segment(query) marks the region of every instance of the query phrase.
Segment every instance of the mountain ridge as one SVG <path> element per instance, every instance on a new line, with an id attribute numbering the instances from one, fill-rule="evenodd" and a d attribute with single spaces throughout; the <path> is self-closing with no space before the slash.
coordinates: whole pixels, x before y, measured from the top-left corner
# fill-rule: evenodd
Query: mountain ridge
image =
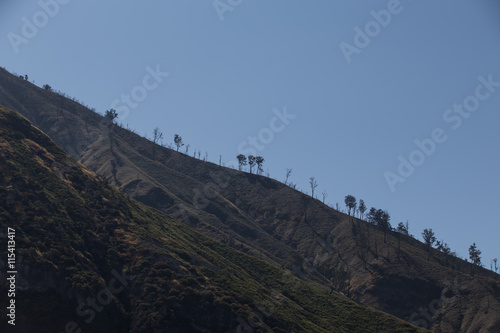
<path id="1" fill-rule="evenodd" d="M 474 332 L 480 329 L 492 332 L 498 331 L 499 296 L 497 276 L 493 273 L 473 266 L 457 258 L 445 255 L 434 249 L 427 250 L 422 243 L 412 238 L 393 232 L 384 232 L 364 222 L 336 211 L 309 197 L 279 182 L 262 176 L 248 174 L 201 161 L 164 147 L 154 147 L 152 142 L 107 121 L 102 117 L 66 100 L 60 101 L 61 96 L 34 87 L 29 99 L 22 80 L 3 73 L 0 77 L 0 103 L 10 103 L 14 108 L 21 99 L 24 104 L 42 106 L 36 114 L 23 107 L 18 110 L 37 121 L 46 133 L 89 168 L 132 197 L 180 220 L 213 239 L 223 242 L 234 248 L 271 263 L 292 270 L 296 276 L 319 283 L 343 293 L 356 301 L 438 331 Z M 440 309 L 431 311 L 435 304 L 440 304 Z M 420 309 L 433 312 L 422 315 Z M 476 304 L 474 308 L 466 308 L 470 304 Z"/>
<path id="2" fill-rule="evenodd" d="M 17 264 L 17 329 L 26 332 L 47 332 L 66 329 L 100 332 L 239 332 L 245 325 L 260 332 L 276 332 L 292 330 L 299 332 L 327 332 L 333 328 L 339 331 L 375 332 L 384 329 L 417 333 L 417 328 L 391 316 L 357 304 L 337 293 L 331 292 L 319 284 L 298 279 L 280 268 L 239 252 L 196 232 L 191 228 L 124 195 L 78 162 L 70 157 L 42 132 L 15 113 L 0 106 L 0 223 L 5 231 L 7 226 L 16 230 L 18 260 Z M 2 331 L 10 332 L 12 327 L 2 320 Z M 5 279 L 1 280 L 2 294 L 8 287 Z M 6 239 L 1 237 L 0 246 L 6 249 Z M 6 301 L 3 297 L 0 301 L 4 307 Z M 248 320 L 256 316 L 253 323 Z"/>

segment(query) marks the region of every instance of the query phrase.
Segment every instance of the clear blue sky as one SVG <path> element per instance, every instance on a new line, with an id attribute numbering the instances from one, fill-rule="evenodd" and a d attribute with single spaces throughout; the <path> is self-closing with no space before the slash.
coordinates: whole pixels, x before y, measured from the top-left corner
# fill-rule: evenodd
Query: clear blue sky
<path id="1" fill-rule="evenodd" d="M 0 65 L 18 74 L 26 74 L 39 85 L 46 84 L 77 98 L 101 112 L 114 106 L 124 109 L 121 95 L 134 95 L 127 113 L 121 112 L 120 121 L 149 136 L 156 125 L 161 128 L 170 143 L 178 132 L 191 147 L 209 155 L 209 160 L 217 162 L 220 154 L 226 163 L 250 147 L 249 136 L 257 137 L 258 153 L 266 159 L 264 168 L 272 177 L 283 180 L 286 168 L 293 168 L 292 181 L 308 192 L 308 177 L 315 176 L 319 184 L 316 193 L 327 190 L 329 203 L 342 205 L 346 193 L 364 199 L 367 205 L 389 210 L 392 224 L 409 220 L 411 233 L 419 237 L 423 229 L 429 227 L 463 257 L 468 257 L 468 246 L 475 241 L 483 252 L 483 263 L 489 267 L 490 259 L 500 257 L 499 236 L 500 179 L 499 175 L 500 79 L 500 5 L 496 0 L 390 1 L 223 0 L 218 2 L 206 1 L 129 1 L 62 0 L 57 9 L 51 0 L 42 0 L 50 5 L 42 6 L 36 1 L 3 0 L 0 4 Z M 417 165 L 411 173 L 398 174 L 399 156 L 410 160 Z M 286 126 L 274 119 L 274 111 L 284 112 L 295 116 Z M 415 140 L 425 140 L 428 154 L 417 151 Z M 426 141 L 439 128 L 434 149 Z M 161 74 L 156 81 L 147 74 L 158 67 Z M 386 172 L 391 172 L 393 188 L 386 181 Z M 464 103 L 468 109 L 459 110 L 453 106 Z M 478 77 L 494 82 L 485 85 Z"/>

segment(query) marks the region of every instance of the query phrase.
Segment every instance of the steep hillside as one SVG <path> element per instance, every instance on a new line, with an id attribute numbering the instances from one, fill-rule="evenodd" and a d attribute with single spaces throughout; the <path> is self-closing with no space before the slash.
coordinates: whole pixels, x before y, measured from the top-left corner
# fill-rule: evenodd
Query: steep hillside
<path id="1" fill-rule="evenodd" d="M 290 269 L 296 276 L 316 282 L 343 293 L 354 300 L 439 332 L 500 332 L 500 286 L 497 275 L 485 270 L 476 268 L 461 260 L 433 250 L 428 253 L 424 245 L 414 239 L 392 232 L 386 233 L 363 221 L 351 218 L 277 181 L 260 176 L 247 174 L 201 161 L 163 147 L 155 147 L 151 142 L 117 126 L 107 123 L 103 118 L 81 106 L 54 93 L 44 91 L 26 82 L 0 70 L 0 102 L 12 107 L 32 120 L 56 142 L 89 168 L 132 197 L 183 221 L 205 235 L 267 262 Z M 40 105 L 38 110 L 31 105 Z"/>
<path id="2" fill-rule="evenodd" d="M 62 331 L 69 325 L 91 332 L 229 332 L 253 326 L 259 332 L 360 332 L 399 331 L 414 332 L 418 329 L 394 317 L 359 305 L 319 284 L 301 280 L 275 266 L 241 253 L 199 234 L 189 227 L 120 193 L 76 161 L 70 158 L 46 136 L 17 114 L 0 106 L 0 225 L 3 232 L 10 228 L 15 229 L 16 255 L 16 327 L 18 332 L 41 332 Z M 7 295 L 6 265 L 2 260 L 1 294 Z M 6 258 L 7 238 L 4 234 L 0 242 L 2 258 Z M 1 323 L 2 333 L 9 330 L 5 312 Z M 0 303 L 5 310 L 9 300 L 2 296 Z"/>

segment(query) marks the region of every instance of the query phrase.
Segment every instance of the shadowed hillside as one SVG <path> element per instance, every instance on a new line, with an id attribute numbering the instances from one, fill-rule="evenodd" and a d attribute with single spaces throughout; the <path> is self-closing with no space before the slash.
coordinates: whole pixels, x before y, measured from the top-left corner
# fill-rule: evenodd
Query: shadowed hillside
<path id="1" fill-rule="evenodd" d="M 93 332 L 235 332 L 252 326 L 260 332 L 331 332 L 368 332 L 393 331 L 416 332 L 416 328 L 396 318 L 357 304 L 319 284 L 301 280 L 275 266 L 236 251 L 196 232 L 191 228 L 122 194 L 66 154 L 46 136 L 18 114 L 0 107 L 0 223 L 2 230 L 15 229 L 17 254 L 16 328 L 18 332 L 43 332 L 62 331 L 69 325 Z M 3 275 L 1 286 L 2 296 L 7 294 L 7 282 Z M 0 241 L 1 249 L 7 249 L 5 234 Z M 11 328 L 1 320 L 2 333 Z M 1 297 L 2 309 L 6 308 L 6 299 Z M 3 261 L 2 276 L 6 267 Z"/>
<path id="2" fill-rule="evenodd" d="M 300 278 L 317 282 L 331 290 L 336 290 L 361 303 L 379 309 L 437 332 L 500 332 L 500 284 L 497 279 L 498 275 L 432 249 L 428 252 L 423 244 L 409 237 L 390 231 L 386 233 L 365 222 L 349 217 L 275 180 L 260 176 L 248 174 L 201 161 L 163 147 L 155 147 L 152 142 L 111 123 L 87 109 L 57 94 L 42 90 L 0 69 L 0 103 L 8 106 L 25 115 L 75 158 L 125 193 L 140 201 L 180 220 L 211 238 L 225 243 L 231 247 L 278 266 L 289 269 Z"/>

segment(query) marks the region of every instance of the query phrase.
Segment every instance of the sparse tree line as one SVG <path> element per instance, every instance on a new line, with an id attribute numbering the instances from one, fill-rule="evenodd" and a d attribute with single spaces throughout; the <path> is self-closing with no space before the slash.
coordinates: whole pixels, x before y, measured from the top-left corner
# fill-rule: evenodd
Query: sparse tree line
<path id="1" fill-rule="evenodd" d="M 422 237 L 427 248 L 429 254 L 430 256 L 430 249 L 434 248 L 443 253 L 447 255 L 451 255 L 455 257 L 458 257 L 457 253 L 451 250 L 451 249 L 446 242 L 437 240 L 434 232 L 431 228 L 427 229 L 426 227 L 422 233 Z M 475 242 L 469 247 L 468 251 L 470 262 L 474 265 L 480 267 L 484 267 L 481 261 L 481 250 L 479 250 Z M 496 263 L 498 259 L 496 258 L 492 260 L 491 266 L 491 270 L 498 273 L 498 267 Z M 493 263 L 495 264 L 493 268 Z M 464 260 L 468 261 L 467 259 Z"/>
<path id="2" fill-rule="evenodd" d="M 108 120 L 112 124 L 128 130 L 151 141 L 155 144 L 152 149 L 153 157 L 156 155 L 156 145 L 171 149 L 175 147 L 176 151 L 189 155 L 190 144 L 184 144 L 181 136 L 177 134 L 174 135 L 174 143 L 166 144 L 163 143 L 164 136 L 160 129 L 157 126 L 153 131 L 153 137 L 149 138 L 145 135 L 141 135 L 127 125 L 125 127 L 122 123 L 117 123 L 118 114 L 116 110 L 113 108 L 104 112 L 104 118 Z M 262 167 L 265 159 L 261 156 L 253 156 L 251 155 L 247 157 L 247 163 L 250 168 L 250 173 L 252 173 L 255 166 L 257 167 L 257 174 L 262 175 L 264 171 Z M 70 99 L 97 114 L 96 109 L 89 106 L 75 98 L 68 95 L 63 92 L 54 90 L 49 84 L 44 84 L 41 88 L 47 91 L 54 92 L 63 97 Z M 208 161 L 208 152 L 205 151 L 202 158 L 202 152 L 195 150 L 192 156 L 204 161 Z M 28 75 L 19 75 L 16 73 L 11 73 L 13 74 L 21 79 L 28 81 Z M 221 166 L 226 166 L 222 161 L 222 155 L 219 155 L 219 160 L 218 164 Z M 180 147 L 185 147 L 184 152 L 180 151 Z M 267 172 L 265 176 L 270 177 L 269 172 Z M 33 80 L 32 84 L 36 84 Z"/>
<path id="3" fill-rule="evenodd" d="M 416 239 L 413 235 L 409 233 L 409 223 L 398 222 L 397 227 L 393 228 L 390 222 L 391 217 L 388 211 L 372 207 L 367 211 L 367 207 L 363 199 L 358 200 L 352 195 L 345 195 L 344 202 L 348 216 L 356 217 L 376 227 L 384 232 L 384 242 L 386 242 L 386 236 L 388 232 L 394 232 Z M 422 233 L 422 238 L 427 248 L 428 256 L 428 261 L 430 258 L 430 249 L 434 248 L 446 255 L 451 255 L 458 258 L 457 253 L 451 250 L 447 243 L 436 239 L 435 234 L 432 229 L 425 228 Z M 260 156 L 238 154 L 237 157 L 239 171 L 243 171 L 244 167 L 248 165 L 250 174 L 257 168 L 256 173 L 260 175 L 263 171 L 264 158 Z M 476 266 L 483 267 L 481 260 L 481 252 L 477 247 L 475 242 L 469 248 L 469 255 L 470 263 Z M 174 134 L 174 143 L 178 152 L 181 147 L 186 146 L 185 154 L 188 154 L 190 145 L 185 145 L 180 135 Z M 309 184 L 311 191 L 311 197 L 316 199 L 315 195 L 318 183 L 315 177 L 309 177 Z M 163 134 L 157 127 L 153 131 L 153 143 L 163 145 L 159 143 L 163 138 Z M 296 185 L 288 180 L 292 173 L 292 169 L 286 169 L 284 184 L 296 190 Z M 105 117 L 113 122 L 118 116 L 115 110 L 112 109 L 105 112 Z M 495 272 L 499 272 L 498 261 L 497 257 L 491 261 L 490 266 L 491 270 Z M 321 193 L 323 205 L 328 195 L 326 190 Z M 193 157 L 197 157 L 201 160 L 201 152 L 195 150 Z M 332 208 L 342 212 L 337 202 L 336 207 L 330 206 Z M 208 160 L 208 153 L 205 152 L 204 162 Z M 219 164 L 222 165 L 222 156 L 219 156 Z M 398 236 L 398 248 L 400 245 L 400 239 Z M 166 147 L 173 149 L 171 144 Z"/>
<path id="4" fill-rule="evenodd" d="M 400 222 L 396 228 L 392 228 L 390 222 L 390 216 L 388 212 L 384 210 L 371 207 L 369 211 L 366 215 L 366 222 L 371 224 L 384 231 L 384 240 L 385 238 L 385 232 L 392 231 L 400 233 L 413 238 L 415 237 L 409 233 L 409 225 L 408 220 L 406 223 Z M 451 249 L 446 242 L 437 240 L 432 229 L 425 228 L 422 233 L 422 237 L 427 247 L 428 252 L 430 257 L 430 249 L 434 248 L 447 255 L 458 257 L 457 253 L 451 250 Z M 355 196 L 347 195 L 344 200 L 349 216 L 358 212 L 358 216 L 362 221 L 366 208 L 364 201 L 360 199 L 358 207 Z M 476 266 L 483 267 L 481 260 L 481 252 L 478 248 L 475 242 L 469 247 L 469 258 L 471 263 Z M 491 270 L 498 273 L 497 257 L 491 261 L 490 266 Z"/>
<path id="5" fill-rule="evenodd" d="M 164 138 L 164 134 L 159 127 L 154 127 L 151 138 L 144 137 L 152 142 L 153 142 L 152 152 L 153 158 L 156 158 L 156 149 L 158 145 L 170 149 L 174 149 L 178 152 L 184 153 L 185 155 L 189 155 L 189 148 L 192 146 L 189 144 L 185 144 L 182 138 L 179 134 L 174 134 L 173 143 L 166 144 L 163 142 Z M 110 123 L 114 123 L 118 116 L 118 114 L 115 109 L 105 110 L 104 116 Z M 197 151 L 195 150 L 193 154 L 194 158 L 202 159 L 201 156 L 201 151 Z M 208 161 L 208 152 L 205 152 L 203 159 L 204 161 Z M 183 147 L 185 147 L 184 152 L 179 150 Z M 221 164 L 221 155 L 219 161 Z M 132 132 L 137 133 L 132 130 Z"/>
<path id="6" fill-rule="evenodd" d="M 384 243 L 386 239 L 386 233 L 390 231 L 405 235 L 415 239 L 413 235 L 409 233 L 409 223 L 399 222 L 396 228 L 393 228 L 390 223 L 390 215 L 388 211 L 371 207 L 366 215 L 367 207 L 362 199 L 359 200 L 359 204 L 354 196 L 350 195 L 346 195 L 344 201 L 348 216 L 356 217 L 356 212 L 358 218 L 375 226 L 384 232 Z M 429 260 L 430 254 L 430 249 L 434 248 L 447 255 L 458 257 L 458 254 L 450 248 L 446 242 L 437 240 L 433 231 L 426 228 L 422 233 L 422 237 L 427 248 Z M 469 258 L 471 263 L 476 266 L 483 267 L 481 260 L 481 252 L 477 247 L 475 242 L 469 248 Z M 316 199 L 315 193 L 318 183 L 315 177 L 309 177 L 309 184 L 311 191 L 311 197 Z M 296 184 L 288 181 L 292 173 L 292 169 L 286 169 L 284 184 L 296 190 Z M 498 259 L 495 258 L 490 261 L 490 269 L 495 272 L 499 272 Z M 345 210 L 340 209 L 338 202 L 335 207 L 332 205 L 328 205 L 332 208 L 345 214 Z M 326 205 L 325 201 L 328 195 L 326 191 L 322 191 L 322 202 Z"/>
<path id="7" fill-rule="evenodd" d="M 393 231 L 410 237 L 415 238 L 409 231 L 409 223 L 400 222 L 396 228 L 392 228 L 390 222 L 390 215 L 387 211 L 373 207 L 365 214 L 367 208 L 362 198 L 358 204 L 355 197 L 351 195 L 345 195 L 344 202 L 349 216 L 356 217 L 356 211 L 358 214 L 358 218 L 371 224 L 384 231 L 384 240 L 386 231 Z M 458 257 L 457 253 L 451 250 L 447 243 L 437 240 L 433 231 L 426 228 L 421 234 L 430 256 L 430 249 L 434 248 L 445 254 Z M 242 171 L 244 166 L 248 165 L 251 175 L 255 167 L 257 167 L 257 174 L 261 175 L 264 172 L 262 166 L 265 159 L 261 156 L 246 155 L 240 154 L 237 157 L 239 170 Z M 156 145 L 174 149 L 172 144 L 165 145 L 163 142 L 164 136 L 160 129 L 157 127 L 153 129 L 153 137 L 149 140 L 154 143 L 153 148 L 153 157 L 155 156 L 156 150 Z M 481 252 L 475 242 L 469 248 L 469 258 L 471 263 L 476 266 L 483 267 L 481 260 Z M 42 88 L 47 91 L 54 92 L 66 98 L 70 99 L 96 113 L 95 108 L 91 108 L 78 100 L 60 91 L 54 91 L 52 87 L 48 84 L 44 84 Z M 174 144 L 178 153 L 181 147 L 185 146 L 184 154 L 189 155 L 190 144 L 185 145 L 180 135 L 174 134 Z M 104 116 L 108 121 L 123 128 L 123 124 L 115 124 L 118 114 L 115 109 L 105 110 Z M 286 169 L 286 175 L 284 184 L 296 190 L 298 184 L 288 181 L 292 173 L 292 169 Z M 311 196 L 315 198 L 315 191 L 318 186 L 318 183 L 315 177 L 309 177 L 309 183 L 311 190 Z M 498 264 L 498 258 L 495 258 L 490 261 L 490 269 L 496 273 L 500 271 Z M 201 159 L 201 151 L 194 150 L 193 157 Z M 326 205 L 325 201 L 328 195 L 325 189 L 322 193 L 322 202 Z M 330 205 L 330 207 L 339 211 L 343 212 L 337 202 L 336 206 Z M 20 78 L 28 81 L 28 75 L 19 75 Z M 208 152 L 205 152 L 203 160 L 208 162 Z M 219 165 L 223 165 L 222 160 L 222 156 L 219 156 Z M 127 126 L 127 129 L 137 134 L 137 133 Z M 14 75 L 18 76 L 15 72 Z"/>
<path id="8" fill-rule="evenodd" d="M 396 228 L 393 228 L 390 223 L 390 215 L 386 210 L 378 209 L 371 207 L 365 217 L 367 207 L 361 198 L 358 205 L 357 199 L 351 195 L 346 195 L 344 201 L 348 216 L 356 217 L 356 212 L 358 218 L 376 227 L 384 232 L 384 243 L 386 240 L 386 233 L 390 231 L 405 235 L 415 239 L 414 235 L 409 233 L 409 223 L 399 222 Z M 450 248 L 448 244 L 442 240 L 437 240 L 432 229 L 425 229 L 422 233 L 422 238 L 427 248 L 429 260 L 430 254 L 430 249 L 434 248 L 446 255 L 450 255 L 458 258 L 458 254 Z M 479 267 L 483 267 L 481 260 L 481 252 L 478 248 L 475 242 L 468 248 L 470 263 Z M 311 190 L 311 197 L 315 198 L 315 189 L 319 186 L 315 178 L 310 176 L 309 183 Z M 490 261 L 490 270 L 499 273 L 500 269 L 498 265 L 498 258 L 495 258 Z M 293 169 L 287 169 L 284 184 L 289 186 L 295 189 L 295 184 L 289 182 L 289 178 Z M 325 200 L 328 195 L 325 190 L 322 194 L 323 204 L 325 204 Z M 344 213 L 346 212 L 341 210 L 337 202 L 335 209 L 331 204 L 330 207 Z"/>
<path id="9" fill-rule="evenodd" d="M 184 154 L 189 155 L 190 144 L 185 144 L 181 136 L 177 134 L 174 135 L 174 144 L 164 144 L 163 142 L 164 136 L 161 130 L 157 127 L 153 129 L 153 135 L 150 141 L 154 142 L 153 149 L 153 157 L 155 157 L 156 149 L 157 145 L 171 149 L 174 149 L 174 145 L 177 152 L 179 152 L 182 147 L 185 147 Z M 249 165 L 249 171 L 252 175 L 254 168 L 257 168 L 256 174 L 262 175 L 264 171 L 263 168 L 263 164 L 265 160 L 262 156 L 254 156 L 252 155 L 246 156 L 240 153 L 237 157 L 239 171 L 242 171 L 244 166 Z M 118 116 L 118 115 L 115 109 L 105 110 L 104 116 L 110 123 L 114 123 Z M 208 152 L 205 152 L 203 159 L 201 156 L 201 151 L 194 150 L 193 157 L 204 161 L 208 161 Z M 219 155 L 219 166 L 225 166 L 222 160 L 222 155 Z M 269 177 L 269 173 L 267 173 L 267 177 Z"/>
<path id="10" fill-rule="evenodd" d="M 364 200 L 360 199 L 358 204 L 357 199 L 352 195 L 346 195 L 344 199 L 345 207 L 348 215 L 366 222 L 376 227 L 384 232 L 384 242 L 386 242 L 386 236 L 388 232 L 394 232 L 416 239 L 409 231 L 409 223 L 398 222 L 397 227 L 393 228 L 390 222 L 391 217 L 388 211 L 372 207 L 368 210 Z M 425 228 L 422 233 L 422 238 L 427 248 L 428 256 L 429 260 L 432 247 L 446 255 L 458 257 L 457 253 L 451 250 L 447 243 L 436 239 L 435 234 L 432 229 Z M 256 167 L 256 174 L 263 174 L 263 168 L 264 158 L 261 156 L 247 155 L 240 154 L 236 156 L 238 163 L 238 170 L 243 171 L 244 167 L 248 165 L 250 174 L 254 173 Z M 469 255 L 470 263 L 476 266 L 483 267 L 481 260 L 481 252 L 477 247 L 475 242 L 469 248 Z M 153 131 L 153 143 L 173 149 L 172 143 L 166 146 L 159 142 L 163 140 L 163 134 L 157 126 Z M 180 135 L 174 134 L 174 142 L 177 152 L 181 147 L 185 146 L 185 155 L 189 153 L 190 144 L 185 145 Z M 296 190 L 296 183 L 289 181 L 292 174 L 292 169 L 286 169 L 284 184 Z M 318 183 L 315 177 L 309 177 L 309 184 L 311 191 L 311 197 L 316 198 L 315 194 L 318 186 Z M 105 111 L 105 117 L 112 122 L 119 116 L 114 109 Z M 499 272 L 498 261 L 497 257 L 491 261 L 490 266 L 491 270 L 495 272 Z M 321 193 L 323 205 L 328 197 L 326 190 Z M 195 150 L 192 156 L 201 160 L 201 152 Z M 344 212 L 337 202 L 336 207 L 329 206 L 338 211 Z M 204 162 L 208 160 L 208 153 L 205 152 Z M 222 156 L 219 156 L 219 164 L 222 165 Z M 400 239 L 398 236 L 398 248 L 400 245 Z"/>
<path id="11" fill-rule="evenodd" d="M 247 156 L 241 154 L 237 155 L 238 167 L 241 172 L 244 166 L 249 165 L 249 171 L 252 175 L 256 167 L 256 174 L 261 175 L 264 173 L 263 164 L 265 160 L 262 156 L 255 156 L 251 155 Z M 164 137 L 162 131 L 157 127 L 153 129 L 153 135 L 151 141 L 154 143 L 153 148 L 153 158 L 155 158 L 156 146 L 159 145 L 167 148 L 174 149 L 174 145 L 170 144 L 165 145 L 163 142 Z M 174 136 L 174 143 L 176 151 L 179 152 L 180 148 L 185 147 L 184 154 L 188 155 L 189 153 L 190 144 L 184 144 L 182 137 L 176 133 Z M 112 123 L 117 119 L 118 115 L 115 109 L 105 110 L 104 117 Z M 202 159 L 204 161 L 208 161 L 208 152 L 205 152 L 203 159 L 201 157 L 201 151 L 197 151 L 195 150 L 193 154 L 194 158 Z M 223 167 L 222 155 L 219 155 L 219 165 Z M 269 174 L 267 174 L 268 178 Z"/>
<path id="12" fill-rule="evenodd" d="M 400 222 L 396 228 L 393 228 L 389 222 L 390 218 L 389 212 L 372 207 L 366 216 L 366 222 L 370 223 L 374 225 L 385 232 L 388 231 L 394 231 L 410 237 L 415 238 L 409 231 L 409 225 L 407 220 L 406 223 Z M 433 248 L 447 255 L 458 257 L 457 253 L 450 248 L 446 242 L 437 240 L 434 231 L 426 228 L 422 233 L 422 238 L 427 248 L 430 257 L 430 249 Z M 483 267 L 481 260 L 481 250 L 478 249 L 476 243 L 473 243 L 469 248 L 469 258 L 471 263 L 476 266 Z M 345 203 L 348 210 L 348 214 L 351 215 L 351 210 L 355 215 L 356 207 L 356 198 L 350 194 L 345 197 Z M 359 218 L 363 220 L 363 215 L 366 209 L 364 201 L 360 199 L 358 208 Z M 498 273 L 497 257 L 491 261 L 491 270 Z"/>
<path id="13" fill-rule="evenodd" d="M 55 90 L 48 84 L 44 84 L 41 88 L 47 91 L 56 93 L 57 94 L 61 96 L 71 100 L 96 113 L 97 113 L 95 108 L 87 105 L 82 101 L 78 100 L 77 98 L 70 96 L 67 94 L 59 90 Z M 15 76 L 20 78 L 21 79 L 33 83 L 31 84 L 35 84 L 35 80 L 30 81 L 28 76 L 27 74 L 23 75 L 20 75 L 15 72 L 12 72 L 8 71 Z M 3 69 L 9 71 L 4 67 L 0 67 Z M 124 126 L 120 125 L 118 126 L 122 127 Z"/>
<path id="14" fill-rule="evenodd" d="M 154 143 L 152 152 L 154 158 L 156 151 L 156 145 L 158 145 L 172 149 L 174 149 L 173 144 L 164 144 L 163 142 L 164 136 L 160 129 L 157 127 L 153 129 L 153 137 L 149 140 Z M 55 91 L 49 84 L 45 84 L 41 87 L 47 91 L 54 92 L 58 94 L 63 97 L 70 99 L 88 109 L 96 113 L 97 113 L 95 108 L 92 108 L 75 98 L 68 95 L 63 92 L 59 91 Z M 112 124 L 124 128 L 123 124 L 118 124 L 116 121 L 118 117 L 118 113 L 115 109 L 111 108 L 111 109 L 104 111 L 104 118 L 108 120 Z M 176 134 L 174 136 L 174 144 L 178 152 L 181 147 L 185 146 L 180 135 Z M 194 151 L 193 157 L 198 157 L 198 159 L 201 159 L 201 152 Z M 190 144 L 186 145 L 185 154 L 187 155 L 189 150 Z M 28 75 L 23 76 L 21 74 L 20 78 L 28 81 Z M 140 135 L 132 129 L 127 126 L 126 129 L 134 133 Z M 205 152 L 205 156 L 203 160 L 206 161 L 208 160 L 208 154 L 209 153 Z M 148 139 L 147 136 L 143 136 L 143 137 Z M 18 76 L 17 74 L 14 75 Z"/>

